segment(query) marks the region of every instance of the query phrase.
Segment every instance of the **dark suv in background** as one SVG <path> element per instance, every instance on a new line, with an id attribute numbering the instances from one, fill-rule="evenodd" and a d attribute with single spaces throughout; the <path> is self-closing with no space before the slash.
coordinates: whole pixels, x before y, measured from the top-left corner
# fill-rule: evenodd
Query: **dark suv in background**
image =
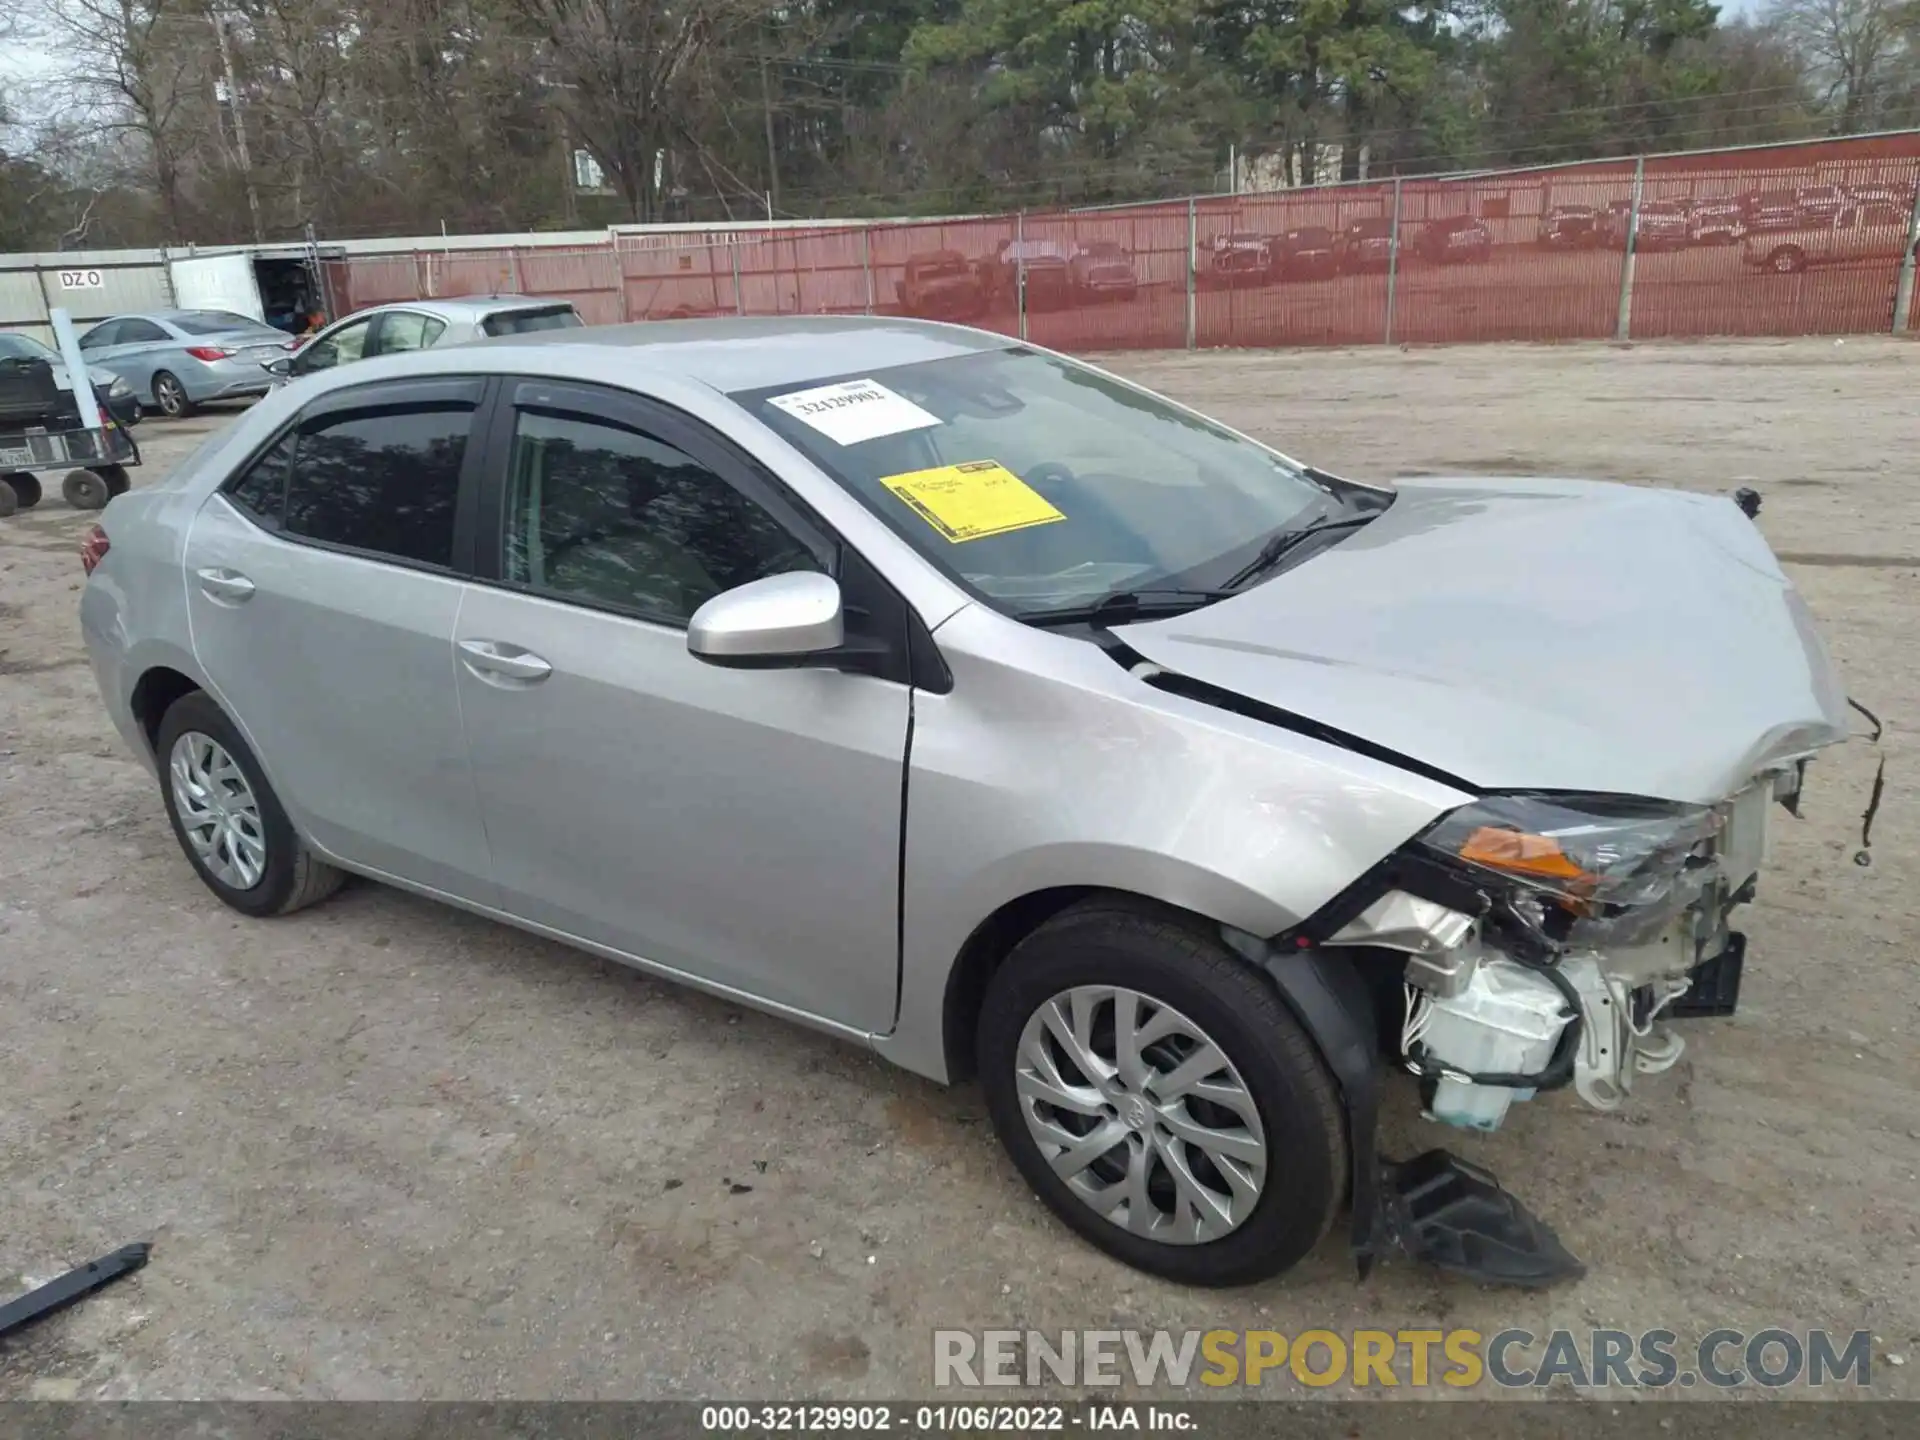
<path id="1" fill-rule="evenodd" d="M 1373 216 L 1350 222 L 1336 238 L 1335 246 L 1340 268 L 1348 272 L 1388 268 L 1392 258 L 1394 222 L 1390 216 Z"/>
<path id="2" fill-rule="evenodd" d="M 1272 263 L 1276 277 L 1282 279 L 1303 279 L 1330 278 L 1338 273 L 1339 267 L 1334 236 L 1331 230 L 1323 226 L 1309 226 L 1290 230 L 1273 244 Z"/>
<path id="3" fill-rule="evenodd" d="M 1484 263 L 1491 258 L 1492 233 L 1481 220 L 1471 216 L 1453 216 L 1430 221 L 1423 228 L 1416 243 L 1416 252 L 1429 262 L 1442 264 L 1466 262 Z"/>

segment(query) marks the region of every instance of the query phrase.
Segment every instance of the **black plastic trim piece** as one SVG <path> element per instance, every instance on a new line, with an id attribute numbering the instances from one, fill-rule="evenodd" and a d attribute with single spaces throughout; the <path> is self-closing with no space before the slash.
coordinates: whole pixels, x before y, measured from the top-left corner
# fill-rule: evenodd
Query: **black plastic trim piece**
<path id="1" fill-rule="evenodd" d="M 1694 966 L 1689 972 L 1690 988 L 1669 1004 L 1664 1013 L 1670 1019 L 1722 1018 L 1736 1014 L 1743 975 L 1746 937 L 1742 932 L 1729 931 L 1726 949 Z"/>
<path id="2" fill-rule="evenodd" d="M 70 1271 L 0 1307 L 0 1336 L 4 1336 L 24 1326 L 64 1308 L 104 1285 L 145 1266 L 151 1250 L 147 1243 L 135 1243 Z"/>
<path id="3" fill-rule="evenodd" d="M 1380 1068 L 1372 997 L 1364 980 L 1348 960 L 1315 949 L 1290 953 L 1269 949 L 1263 965 L 1288 1007 L 1309 1034 L 1338 1084 L 1345 1110 L 1350 1161 L 1351 1248 L 1361 1279 L 1365 1279 L 1377 1259 L 1382 1239 L 1381 1165 L 1377 1152 Z"/>

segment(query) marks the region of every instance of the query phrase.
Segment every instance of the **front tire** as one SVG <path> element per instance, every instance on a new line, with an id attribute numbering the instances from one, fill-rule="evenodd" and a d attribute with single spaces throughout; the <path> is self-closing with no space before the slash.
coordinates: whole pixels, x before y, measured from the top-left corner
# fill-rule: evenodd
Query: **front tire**
<path id="1" fill-rule="evenodd" d="M 162 370 L 155 374 L 152 385 L 155 404 L 162 414 L 171 419 L 181 419 L 190 416 L 196 408 L 181 381 L 170 372 Z"/>
<path id="2" fill-rule="evenodd" d="M 1316 1049 L 1270 982 L 1197 921 L 1114 899 L 1075 906 L 1039 928 L 1016 948 L 990 980 L 978 1031 L 979 1071 L 995 1130 L 1023 1175 L 1057 1216 L 1093 1244 L 1133 1267 L 1185 1284 L 1215 1287 L 1256 1283 L 1294 1266 L 1322 1239 L 1343 1196 L 1348 1150 L 1336 1088 Z"/>
<path id="3" fill-rule="evenodd" d="M 177 700 L 165 713 L 156 738 L 163 802 L 178 842 L 202 882 L 228 906 L 253 917 L 284 915 L 318 902 L 340 888 L 343 873 L 315 857 L 296 832 L 237 727 L 204 692 L 194 691 Z"/>

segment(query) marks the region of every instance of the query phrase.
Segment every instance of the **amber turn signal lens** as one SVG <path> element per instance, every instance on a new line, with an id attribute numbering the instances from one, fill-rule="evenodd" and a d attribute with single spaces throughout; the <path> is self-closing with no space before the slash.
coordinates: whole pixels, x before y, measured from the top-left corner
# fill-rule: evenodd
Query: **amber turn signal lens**
<path id="1" fill-rule="evenodd" d="M 1483 825 L 1471 833 L 1460 849 L 1462 859 L 1497 870 L 1545 879 L 1570 882 L 1570 888 L 1577 890 L 1594 886 L 1598 879 L 1569 858 L 1557 843 L 1549 837 Z"/>

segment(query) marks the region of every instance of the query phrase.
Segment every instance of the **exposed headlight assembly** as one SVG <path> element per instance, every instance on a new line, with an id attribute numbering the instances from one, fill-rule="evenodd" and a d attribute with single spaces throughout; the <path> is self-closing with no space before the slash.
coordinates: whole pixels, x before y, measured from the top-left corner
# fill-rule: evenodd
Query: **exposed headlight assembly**
<path id="1" fill-rule="evenodd" d="M 1724 822 L 1714 808 L 1610 796 L 1491 796 L 1448 815 L 1417 841 L 1429 854 L 1465 871 L 1506 903 L 1509 914 L 1543 939 L 1558 942 L 1617 942 L 1634 932 L 1654 928 L 1693 902 L 1712 873 L 1710 843 Z"/>
<path id="2" fill-rule="evenodd" d="M 118 398 L 129 396 L 132 392 L 131 387 L 124 377 L 115 375 L 108 389 L 109 395 Z"/>

